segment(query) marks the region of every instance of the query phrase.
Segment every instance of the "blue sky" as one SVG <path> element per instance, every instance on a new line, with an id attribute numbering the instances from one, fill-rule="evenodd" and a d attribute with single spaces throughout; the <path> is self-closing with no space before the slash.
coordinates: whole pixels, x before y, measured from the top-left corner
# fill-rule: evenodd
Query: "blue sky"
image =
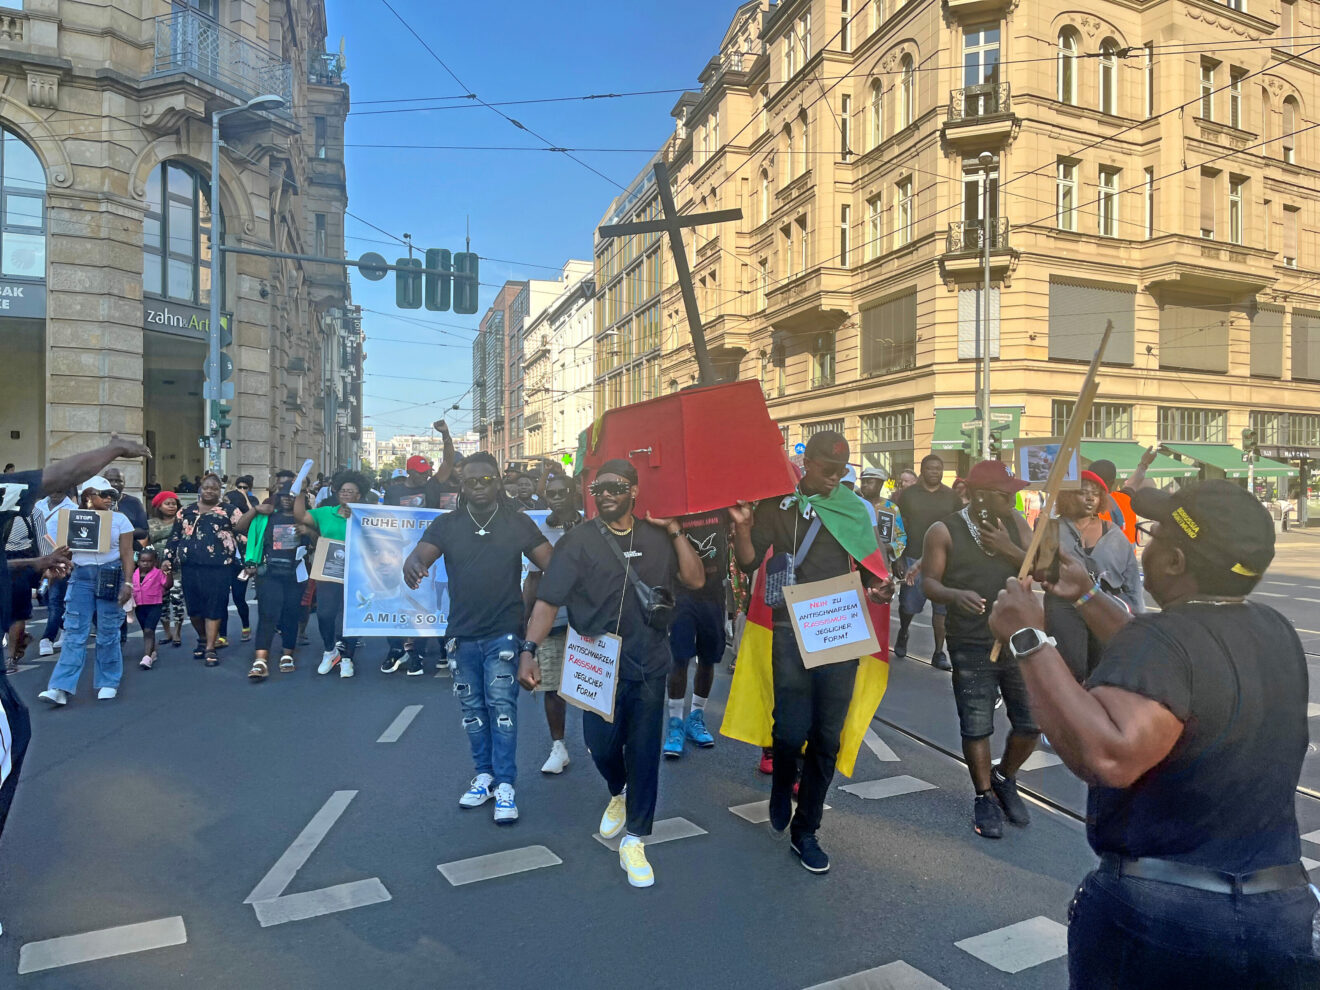
<path id="1" fill-rule="evenodd" d="M 393 275 L 373 284 L 352 272 L 354 301 L 364 307 L 368 359 L 364 391 L 367 420 L 383 436 L 423 430 L 470 386 L 471 344 L 479 318 L 505 279 L 553 278 L 566 258 L 591 258 L 593 229 L 619 188 L 558 153 L 386 149 L 378 145 L 537 146 L 541 143 L 480 105 L 402 113 L 366 113 L 429 105 L 375 101 L 456 96 L 464 91 L 379 0 L 326 0 L 330 49 L 344 37 L 354 113 L 348 119 L 346 154 L 350 212 L 394 235 L 411 234 L 414 245 L 462 250 L 465 219 L 470 216 L 473 252 L 513 264 L 482 261 L 480 311 L 475 317 L 396 308 Z M 697 75 L 715 51 L 738 5 L 732 0 L 675 0 L 662 4 L 591 0 L 554 4 L 509 0 L 502 3 L 462 4 L 430 0 L 388 0 L 471 90 L 490 102 L 643 90 L 698 89 Z M 625 187 L 672 130 L 676 93 L 619 99 L 503 107 L 505 112 L 561 147 L 643 149 L 624 153 L 585 152 L 577 156 Z M 407 251 L 351 217 L 345 222 L 349 257 L 376 250 L 392 261 Z M 464 398 L 461 410 L 446 413 L 456 434 L 471 426 L 471 398 Z"/>

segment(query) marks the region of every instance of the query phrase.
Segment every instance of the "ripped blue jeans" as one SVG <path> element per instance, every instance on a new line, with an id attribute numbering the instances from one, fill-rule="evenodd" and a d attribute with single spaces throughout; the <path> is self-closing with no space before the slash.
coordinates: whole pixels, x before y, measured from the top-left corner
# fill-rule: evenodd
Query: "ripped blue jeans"
<path id="1" fill-rule="evenodd" d="M 520 689 L 516 677 L 520 638 L 513 633 L 485 639 L 459 639 L 455 641 L 456 669 L 453 690 L 461 705 L 463 726 L 467 733 L 477 774 L 490 773 L 496 786 L 503 783 L 514 784 L 516 776 L 517 710 Z"/>

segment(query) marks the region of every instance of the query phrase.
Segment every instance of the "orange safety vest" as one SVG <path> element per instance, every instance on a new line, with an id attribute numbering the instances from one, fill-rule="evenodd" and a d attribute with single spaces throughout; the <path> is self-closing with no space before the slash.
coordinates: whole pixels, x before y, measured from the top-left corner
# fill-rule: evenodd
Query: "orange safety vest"
<path id="1" fill-rule="evenodd" d="M 1120 491 L 1111 493 L 1111 496 L 1122 511 L 1124 516 L 1122 530 L 1127 539 L 1135 546 L 1137 542 L 1136 519 L 1131 506 L 1131 497 Z M 1113 523 L 1110 512 L 1106 511 L 1098 513 L 1098 518 Z"/>

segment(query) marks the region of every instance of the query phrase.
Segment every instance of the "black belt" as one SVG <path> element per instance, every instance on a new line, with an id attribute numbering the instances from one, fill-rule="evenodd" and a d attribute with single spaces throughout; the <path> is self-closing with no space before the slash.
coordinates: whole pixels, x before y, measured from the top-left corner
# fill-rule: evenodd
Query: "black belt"
<path id="1" fill-rule="evenodd" d="M 1158 858 L 1135 858 L 1107 852 L 1101 856 L 1099 871 L 1122 877 L 1131 877 L 1162 882 L 1215 893 L 1249 895 L 1283 890 L 1308 884 L 1310 879 L 1301 862 L 1268 868 L 1246 874 L 1232 874 L 1204 867 Z"/>

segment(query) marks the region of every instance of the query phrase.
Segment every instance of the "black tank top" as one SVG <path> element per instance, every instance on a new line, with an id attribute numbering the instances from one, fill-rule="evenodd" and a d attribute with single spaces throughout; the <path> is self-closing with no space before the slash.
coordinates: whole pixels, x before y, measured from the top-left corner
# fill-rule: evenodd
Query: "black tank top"
<path id="1" fill-rule="evenodd" d="M 1009 578 L 1016 576 L 1018 568 L 1004 558 L 989 555 L 981 549 L 969 531 L 968 524 L 960 511 L 941 520 L 950 534 L 951 543 L 942 583 L 948 588 L 973 590 L 986 600 L 987 606 L 984 614 L 972 614 L 955 605 L 949 605 L 946 620 L 947 637 L 952 644 L 991 646 L 995 640 L 988 627 L 988 619 L 995 600 Z M 1014 544 L 1021 546 L 1020 538 L 1013 520 L 1007 518 L 1004 522 Z"/>

